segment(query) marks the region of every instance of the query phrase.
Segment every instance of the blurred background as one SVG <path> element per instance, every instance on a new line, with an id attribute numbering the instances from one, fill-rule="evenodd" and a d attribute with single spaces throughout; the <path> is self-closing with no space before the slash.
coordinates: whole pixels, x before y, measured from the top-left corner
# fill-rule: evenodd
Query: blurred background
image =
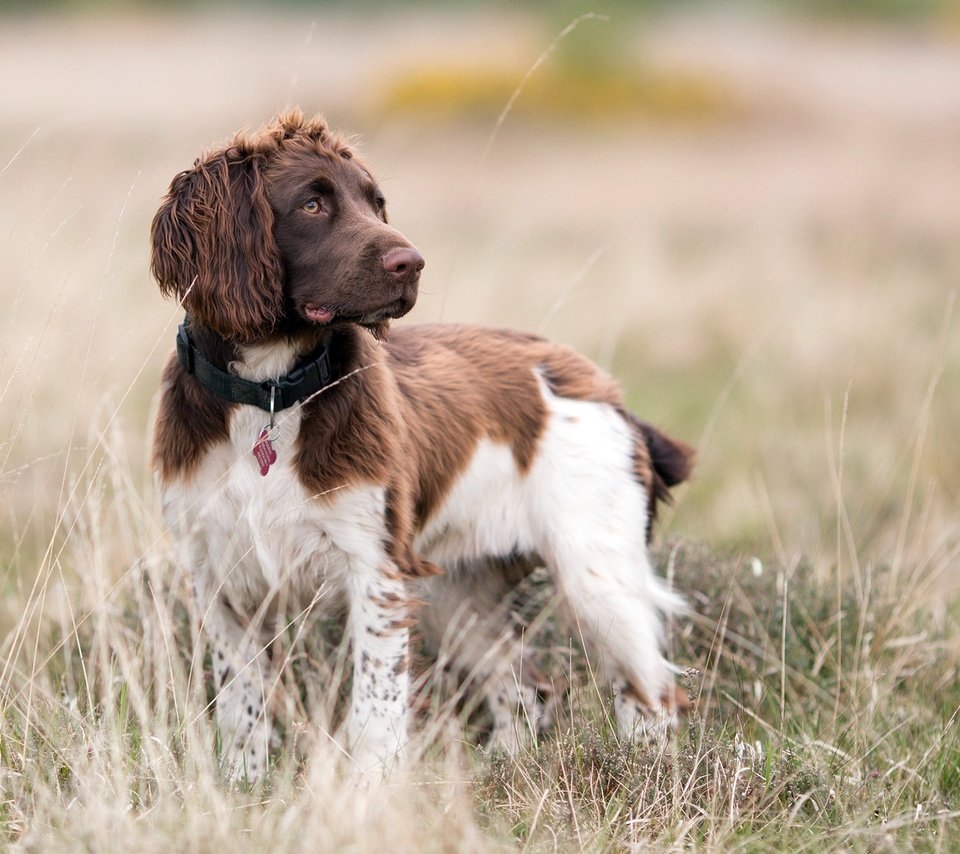
<path id="1" fill-rule="evenodd" d="M 463 321 L 536 331 L 576 346 L 620 377 L 638 414 L 700 448 L 698 471 L 665 527 L 721 550 L 743 550 L 786 563 L 799 553 L 824 566 L 840 559 L 956 561 L 960 496 L 960 345 L 955 302 L 960 266 L 960 5 L 946 0 L 806 0 L 802 2 L 306 3 L 274 4 L 83 2 L 0 2 L 0 563 L 8 588 L 28 586 L 42 557 L 67 536 L 76 488 L 111 460 L 149 502 L 148 438 L 159 374 L 172 345 L 179 311 L 161 299 L 148 273 L 150 221 L 172 177 L 207 148 L 293 104 L 350 133 L 382 182 L 392 220 L 427 257 L 420 300 L 409 321 Z"/>

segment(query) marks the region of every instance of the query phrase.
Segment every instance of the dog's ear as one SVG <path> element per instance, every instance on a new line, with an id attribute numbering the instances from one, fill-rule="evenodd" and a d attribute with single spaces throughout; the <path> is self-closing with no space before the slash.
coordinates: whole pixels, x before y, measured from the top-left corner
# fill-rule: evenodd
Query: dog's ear
<path id="1" fill-rule="evenodd" d="M 152 249 L 151 270 L 164 295 L 178 297 L 192 316 L 229 340 L 254 341 L 273 330 L 283 312 L 282 258 L 273 238 L 274 217 L 263 186 L 262 155 L 243 154 L 234 148 L 216 152 L 175 177 L 151 227 Z"/>

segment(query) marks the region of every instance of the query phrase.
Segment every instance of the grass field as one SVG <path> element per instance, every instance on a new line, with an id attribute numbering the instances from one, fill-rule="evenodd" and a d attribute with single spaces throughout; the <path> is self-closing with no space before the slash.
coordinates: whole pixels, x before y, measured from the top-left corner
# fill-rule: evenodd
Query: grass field
<path id="1" fill-rule="evenodd" d="M 570 20 L 461 8 L 452 12 L 393 9 L 386 18 L 330 12 L 8 16 L 0 29 L 0 78 L 9 81 L 0 126 L 0 566 L 0 841 L 27 850 L 453 850 L 619 848 L 954 850 L 960 845 L 960 626 L 960 343 L 956 301 L 960 270 L 960 36 L 952 23 L 794 22 L 700 10 L 677 18 L 584 20 L 536 66 L 514 101 L 513 90 Z M 217 769 L 208 680 L 183 579 L 171 562 L 147 467 L 149 426 L 158 378 L 180 316 L 156 291 L 147 274 L 149 222 L 170 179 L 202 149 L 292 103 L 326 113 L 333 124 L 356 133 L 388 196 L 391 218 L 428 259 L 413 321 L 457 320 L 534 330 L 573 344 L 621 377 L 636 412 L 699 448 L 697 473 L 659 527 L 656 564 L 688 598 L 692 612 L 670 627 L 670 651 L 696 704 L 686 728 L 667 749 L 618 745 L 586 662 L 556 626 L 543 636 L 557 671 L 570 685 L 555 732 L 515 761 L 476 749 L 454 696 L 428 690 L 418 725 L 421 760 L 383 791 L 359 793 L 336 776 L 336 749 L 306 717 L 329 702 L 316 676 L 331 666 L 320 628 L 298 635 L 284 709 L 284 749 L 263 789 L 229 788 Z M 617 55 L 591 77 L 583 62 Z"/>

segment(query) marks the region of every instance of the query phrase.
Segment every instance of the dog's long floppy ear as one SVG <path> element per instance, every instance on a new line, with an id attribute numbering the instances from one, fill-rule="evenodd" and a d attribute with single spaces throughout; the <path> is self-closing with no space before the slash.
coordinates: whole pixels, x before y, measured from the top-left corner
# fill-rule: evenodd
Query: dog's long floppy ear
<path id="1" fill-rule="evenodd" d="M 282 313 L 282 259 L 273 237 L 274 215 L 264 192 L 261 155 L 247 154 L 228 148 L 197 162 L 194 168 L 176 175 L 152 225 L 152 272 L 164 295 L 178 297 L 192 316 L 227 339 L 250 343 L 273 330 Z"/>

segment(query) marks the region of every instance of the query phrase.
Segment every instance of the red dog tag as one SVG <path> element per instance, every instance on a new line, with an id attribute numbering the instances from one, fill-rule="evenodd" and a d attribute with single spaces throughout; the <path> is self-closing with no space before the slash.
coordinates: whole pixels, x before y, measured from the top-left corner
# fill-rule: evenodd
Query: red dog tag
<path id="1" fill-rule="evenodd" d="M 262 429 L 253 447 L 252 452 L 260 467 L 260 472 L 261 476 L 265 476 L 269 473 L 270 467 L 277 461 L 277 454 L 273 447 L 269 434 L 270 430 L 269 426 Z"/>

